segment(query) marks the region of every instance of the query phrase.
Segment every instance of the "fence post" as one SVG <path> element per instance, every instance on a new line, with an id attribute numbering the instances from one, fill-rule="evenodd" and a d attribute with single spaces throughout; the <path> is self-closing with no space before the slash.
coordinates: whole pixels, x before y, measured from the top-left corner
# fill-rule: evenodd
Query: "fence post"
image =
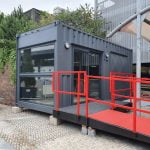
<path id="1" fill-rule="evenodd" d="M 60 87 L 60 75 L 58 71 L 56 75 L 57 76 L 57 80 L 56 93 L 56 111 L 59 111 L 59 105 L 60 101 L 59 103 L 60 99 L 59 91 Z"/>
<path id="2" fill-rule="evenodd" d="M 85 90 L 86 102 L 86 106 L 85 109 L 86 107 L 85 114 L 86 118 L 88 118 L 89 108 L 88 104 L 88 100 L 89 88 L 89 78 L 87 74 L 85 77 L 86 81 L 85 79 L 85 88 L 86 86 Z"/>
<path id="3" fill-rule="evenodd" d="M 132 82 L 133 84 L 133 132 L 136 133 L 136 129 L 137 117 L 137 112 L 136 114 L 137 110 L 137 104 L 136 91 L 136 86 L 137 82 L 136 78 L 133 78 Z"/>
<path id="4" fill-rule="evenodd" d="M 78 78 L 77 79 L 77 116 L 81 115 L 80 114 L 80 75 L 81 75 L 79 71 L 77 74 Z"/>
<path id="5" fill-rule="evenodd" d="M 110 86 L 111 89 L 111 100 L 113 104 L 115 103 L 115 81 L 113 77 L 113 73 L 110 73 L 110 79 L 111 85 L 110 83 L 111 87 Z M 112 107 L 112 109 L 114 109 L 114 105 Z"/>

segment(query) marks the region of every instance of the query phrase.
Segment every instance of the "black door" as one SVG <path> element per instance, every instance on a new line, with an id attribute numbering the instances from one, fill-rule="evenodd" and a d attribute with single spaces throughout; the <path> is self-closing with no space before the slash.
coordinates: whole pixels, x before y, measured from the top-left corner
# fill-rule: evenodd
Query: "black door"
<path id="1" fill-rule="evenodd" d="M 74 70 L 77 71 L 87 71 L 87 74 L 93 76 L 99 76 L 100 74 L 100 53 L 97 53 L 89 51 L 85 51 L 77 49 L 75 49 L 74 52 Z M 100 81 L 96 79 L 90 79 L 89 84 L 89 96 L 95 98 L 99 98 L 100 92 Z M 83 89 L 83 79 L 81 79 L 81 89 Z M 74 83 L 75 89 L 76 87 L 76 79 L 77 79 L 75 76 L 74 81 L 75 79 Z"/>

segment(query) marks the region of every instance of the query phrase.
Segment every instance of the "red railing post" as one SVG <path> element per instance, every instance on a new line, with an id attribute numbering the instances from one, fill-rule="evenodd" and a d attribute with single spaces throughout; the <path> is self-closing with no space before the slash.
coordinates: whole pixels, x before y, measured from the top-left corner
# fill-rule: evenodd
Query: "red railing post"
<path id="1" fill-rule="evenodd" d="M 130 91 L 130 96 L 131 98 L 133 94 L 132 93 L 132 76 L 130 76 L 131 79 L 129 85 L 130 83 L 130 87 L 128 88 L 130 88 L 129 93 Z M 130 97 L 130 102 L 131 104 L 132 100 Z"/>
<path id="2" fill-rule="evenodd" d="M 85 109 L 86 107 L 85 114 L 86 118 L 88 118 L 89 108 L 88 104 L 89 92 L 89 78 L 87 74 L 85 78 L 86 82 L 85 80 L 85 88 L 86 86 L 85 90 L 86 102 L 86 106 Z"/>
<path id="3" fill-rule="evenodd" d="M 60 99 L 59 88 L 60 90 L 60 73 L 58 71 L 56 75 L 57 76 L 57 80 L 56 93 L 56 111 L 59 111 Z"/>
<path id="4" fill-rule="evenodd" d="M 80 114 L 80 77 L 81 75 L 79 71 L 77 74 L 77 116 L 81 115 Z"/>
<path id="5" fill-rule="evenodd" d="M 88 73 L 84 72 L 84 90 L 83 92 L 86 96 L 86 78 L 87 74 Z"/>
<path id="6" fill-rule="evenodd" d="M 112 74 L 111 79 L 111 94 L 112 96 L 111 97 L 112 103 L 115 104 L 115 80 Z M 115 108 L 113 104 L 112 108 L 113 110 Z"/>
<path id="7" fill-rule="evenodd" d="M 132 79 L 133 89 L 133 132 L 136 133 L 136 126 L 137 120 L 137 116 L 136 111 L 137 113 L 137 107 L 136 109 L 137 105 L 136 92 L 136 82 L 137 82 L 136 78 L 134 78 Z"/>
<path id="8" fill-rule="evenodd" d="M 109 78 L 110 86 L 110 93 L 112 94 L 112 72 L 110 72 L 110 80 Z M 112 97 L 112 95 L 110 96 Z"/>

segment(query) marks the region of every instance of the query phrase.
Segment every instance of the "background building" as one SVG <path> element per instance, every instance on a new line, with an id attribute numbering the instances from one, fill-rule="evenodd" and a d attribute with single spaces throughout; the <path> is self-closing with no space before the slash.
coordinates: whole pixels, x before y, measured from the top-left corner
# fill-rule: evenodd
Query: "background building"
<path id="1" fill-rule="evenodd" d="M 134 21 L 136 24 L 136 0 L 95 0 L 95 11 L 98 17 L 99 17 L 101 13 L 102 15 L 106 20 L 107 24 L 105 24 L 104 29 L 107 30 L 107 34 L 108 40 L 109 40 L 122 46 L 133 49 L 134 50 L 133 53 L 134 53 L 133 58 L 133 62 L 135 65 L 136 59 L 136 34 L 127 32 L 123 32 L 126 30 L 122 30 L 121 25 L 123 28 L 123 24 L 129 23 L 130 21 Z M 143 65 L 147 66 L 150 62 L 150 41 L 149 41 L 146 39 L 142 38 L 142 65 Z M 150 25 L 150 23 L 148 19 L 146 19 L 146 17 L 148 14 L 149 13 L 150 15 L 150 0 L 142 0 L 141 3 L 141 7 L 142 21 Z M 150 31 L 150 30 L 148 31 L 149 33 Z M 150 69 L 150 64 L 149 66 Z"/>
<path id="2" fill-rule="evenodd" d="M 41 18 L 41 12 L 43 12 L 37 9 L 33 8 L 29 10 L 25 12 L 24 11 L 24 15 L 29 19 L 36 22 L 39 22 Z"/>

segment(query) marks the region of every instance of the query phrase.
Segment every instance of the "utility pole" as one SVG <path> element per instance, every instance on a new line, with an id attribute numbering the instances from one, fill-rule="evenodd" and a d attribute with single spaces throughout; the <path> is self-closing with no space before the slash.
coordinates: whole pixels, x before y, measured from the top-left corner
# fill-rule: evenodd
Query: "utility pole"
<path id="1" fill-rule="evenodd" d="M 141 16 L 140 12 L 141 10 L 141 5 L 142 1 L 140 0 L 136 0 L 137 14 L 136 30 L 137 34 L 137 43 L 136 58 L 136 76 L 137 78 L 141 78 Z M 137 83 L 136 92 L 136 97 L 139 98 L 141 97 L 141 83 Z M 137 104 L 137 107 L 140 108 L 141 108 L 141 102 L 140 100 Z M 136 113 L 139 115 L 140 115 L 140 113 Z"/>

